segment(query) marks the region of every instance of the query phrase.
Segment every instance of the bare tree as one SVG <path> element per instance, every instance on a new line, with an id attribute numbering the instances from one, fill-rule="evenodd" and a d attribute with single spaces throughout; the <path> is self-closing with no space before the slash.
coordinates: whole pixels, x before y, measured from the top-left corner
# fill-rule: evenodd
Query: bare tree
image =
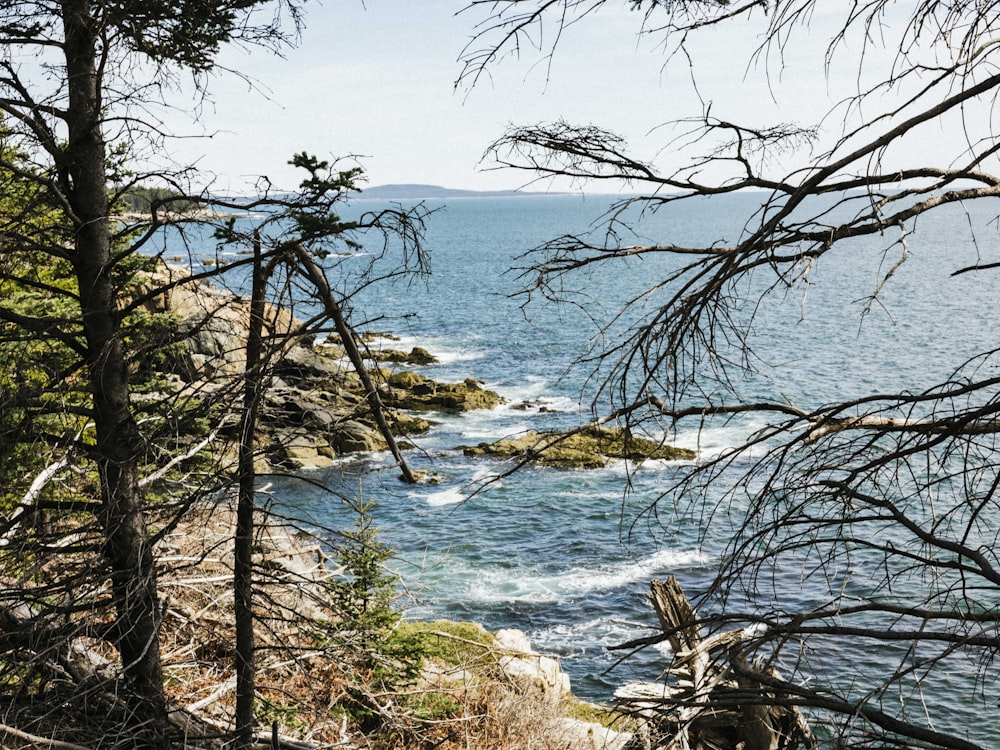
<path id="1" fill-rule="evenodd" d="M 607 218 L 607 232 L 556 238 L 524 269 L 528 295 L 559 300 L 574 272 L 605 272 L 630 259 L 669 258 L 663 277 L 634 297 L 619 336 L 599 352 L 601 394 L 634 423 L 650 419 L 665 429 L 746 414 L 766 416 L 767 426 L 724 455 L 702 461 L 668 488 L 652 511 L 663 516 L 668 498 L 715 498 L 714 521 L 732 518 L 732 535 L 713 585 L 700 597 L 702 618 L 708 626 L 737 621 L 755 624 L 754 648 L 787 675 L 783 681 L 756 673 L 774 701 L 800 705 L 829 720 L 824 740 L 831 746 L 977 748 L 996 736 L 991 676 L 1000 643 L 1000 495 L 997 348 L 952 365 L 950 375 L 930 387 L 832 400 L 820 393 L 809 405 L 746 397 L 740 384 L 765 364 L 754 353 L 752 324 L 771 300 L 808 287 L 817 264 L 850 264 L 845 241 L 868 237 L 883 265 L 864 310 L 875 310 L 901 264 L 918 262 L 909 256 L 917 220 L 948 205 L 989 204 L 1000 192 L 999 145 L 992 120 L 998 88 L 998 3 L 853 3 L 831 8 L 810 0 L 669 2 L 633 0 L 643 33 L 658 35 L 673 64 L 687 65 L 687 52 L 705 29 L 741 24 L 761 33 L 756 59 L 780 65 L 782 53 L 822 10 L 836 18 L 825 42 L 813 51 L 829 67 L 851 62 L 858 89 L 819 121 L 802 125 L 737 123 L 716 115 L 724 101 L 671 124 L 679 135 L 665 150 L 683 164 L 666 168 L 633 155 L 623 138 L 600 128 L 560 122 L 514 127 L 491 147 L 496 162 L 547 177 L 623 181 L 645 194 L 623 200 Z M 585 15 L 614 12 L 604 0 L 505 0 L 473 3 L 490 14 L 466 58 L 465 80 L 471 82 L 502 57 L 560 36 Z M 664 237 L 657 245 L 628 243 L 621 221 L 636 207 L 650 210 L 754 190 L 760 198 L 726 206 L 749 206 L 739 235 L 688 246 Z M 892 655 L 855 673 L 807 667 L 807 655 L 862 654 L 871 648 Z M 950 723 L 940 685 L 951 674 L 962 673 L 978 704 Z M 952 263 L 951 275 L 996 273 L 994 251 L 981 244 L 979 261 Z M 789 590 L 785 571 L 825 590 L 825 600 L 804 603 Z M 952 131 L 931 150 L 914 145 L 933 127 Z M 790 151 L 805 163 L 784 168 Z M 840 124 L 831 141 L 822 140 L 833 122 Z M 737 76 L 745 69 L 727 60 Z"/>
<path id="2" fill-rule="evenodd" d="M 180 70 L 200 75 L 212 69 L 220 44 L 237 41 L 276 46 L 288 40 L 298 26 L 298 4 L 258 2 L 181 3 L 64 1 L 6 4 L 0 14 L 0 108 L 5 118 L 7 142 L 19 158 L 6 158 L 3 169 L 34 186 L 32 196 L 47 208 L 48 231 L 39 231 L 37 222 L 8 221 L 4 253 L 10 255 L 4 279 L 51 291 L 76 309 L 64 318 L 5 310 L 5 320 L 31 333 L 50 335 L 79 356 L 85 367 L 87 401 L 74 406 L 93 424 L 94 436 L 81 439 L 79 448 L 97 464 L 98 488 L 94 510 L 100 527 L 100 546 L 116 615 L 103 634 L 115 645 L 128 683 L 126 724 L 137 737 L 153 745 L 163 741 L 166 717 L 158 634 L 162 614 L 138 468 L 146 446 L 133 414 L 122 315 L 123 262 L 131 252 L 115 244 L 120 237 L 111 217 L 114 205 L 108 193 L 123 154 L 139 146 L 139 135 L 160 139 L 157 126 L 141 118 L 142 108 L 156 103 L 157 84 Z M 38 273 L 33 263 L 57 269 L 71 285 L 61 286 Z M 282 12 L 291 22 L 283 29 Z M 72 363 L 64 377 L 77 369 Z"/>

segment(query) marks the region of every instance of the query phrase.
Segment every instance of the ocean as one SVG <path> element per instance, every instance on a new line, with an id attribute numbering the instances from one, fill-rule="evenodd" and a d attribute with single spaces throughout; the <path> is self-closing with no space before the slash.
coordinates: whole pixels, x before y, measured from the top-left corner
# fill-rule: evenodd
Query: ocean
<path id="1" fill-rule="evenodd" d="M 617 403 L 598 391 L 602 376 L 587 355 L 616 340 L 635 319 L 628 315 L 609 324 L 623 303 L 664 277 L 677 262 L 663 257 L 596 267 L 568 279 L 562 291 L 570 303 L 555 305 L 519 293 L 532 278 L 515 270 L 531 263 L 524 253 L 559 235 L 591 231 L 601 241 L 600 218 L 616 199 L 604 196 L 556 195 L 430 200 L 425 244 L 431 255 L 431 276 L 369 287 L 350 299 L 354 324 L 400 338 L 381 344 L 394 349 L 428 348 L 441 362 L 414 370 L 441 381 L 480 380 L 508 401 L 494 411 L 427 415 L 436 425 L 406 453 L 411 466 L 441 475 L 441 484 L 404 485 L 386 455 L 355 455 L 304 480 L 266 478 L 268 498 L 280 511 L 325 529 L 347 528 L 353 520 L 338 496 L 362 494 L 374 502 L 380 541 L 396 550 L 391 565 L 402 581 L 400 605 L 407 618 L 472 620 L 490 629 L 520 628 L 538 651 L 558 655 L 578 697 L 606 701 L 626 679 L 657 679 L 669 656 L 652 648 L 620 664 L 606 648 L 649 633 L 656 619 L 646 600 L 650 579 L 674 575 L 692 597 L 706 591 L 740 515 L 734 510 L 713 511 L 713 496 L 697 499 L 662 495 L 688 464 L 656 461 L 637 466 L 619 462 L 597 471 L 526 468 L 497 480 L 503 463 L 465 457 L 459 447 L 534 430 L 566 428 L 609 412 Z M 808 282 L 775 294 L 759 309 L 751 304 L 767 273 L 749 279 L 736 314 L 753 321 L 748 341 L 758 373 L 737 373 L 733 385 L 749 400 L 781 400 L 807 408 L 864 394 L 922 390 L 947 378 L 957 365 L 996 346 L 996 271 L 951 276 L 952 271 L 996 255 L 995 206 L 953 207 L 923 217 L 902 245 L 892 233 L 846 243 L 812 269 Z M 761 197 L 753 194 L 682 203 L 653 213 L 631 212 L 636 233 L 625 242 L 688 245 L 736 238 Z M 926 701 L 937 728 L 960 727 L 971 739 L 988 744 L 1000 738 L 995 701 L 986 702 L 994 676 L 981 683 L 949 682 Z M 757 417 L 680 425 L 669 441 L 713 457 L 764 425 Z M 854 685 L 864 685 L 865 671 L 886 667 L 881 654 L 855 655 L 841 643 L 816 660 Z M 823 594 L 796 570 L 768 595 L 807 603 Z M 391 205 L 359 199 L 345 213 L 374 210 Z M 357 259 L 337 258 L 341 268 L 366 262 L 364 249 Z M 655 294 L 639 306 L 650 311 L 661 301 Z M 722 385 L 706 381 L 705 392 L 718 396 Z M 874 304 L 869 296 L 890 275 Z M 889 274 L 905 251 L 905 262 Z"/>

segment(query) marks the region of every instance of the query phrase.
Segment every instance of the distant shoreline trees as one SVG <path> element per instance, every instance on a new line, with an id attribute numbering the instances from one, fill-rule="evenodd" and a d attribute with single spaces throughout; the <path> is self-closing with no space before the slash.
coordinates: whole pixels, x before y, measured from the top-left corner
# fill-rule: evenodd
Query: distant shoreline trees
<path id="1" fill-rule="evenodd" d="M 134 185 L 125 190 L 121 195 L 117 196 L 116 208 L 122 213 L 147 215 L 152 213 L 154 207 L 171 212 L 186 212 L 198 208 L 200 204 L 177 191 L 162 187 L 151 187 L 140 185 Z"/>

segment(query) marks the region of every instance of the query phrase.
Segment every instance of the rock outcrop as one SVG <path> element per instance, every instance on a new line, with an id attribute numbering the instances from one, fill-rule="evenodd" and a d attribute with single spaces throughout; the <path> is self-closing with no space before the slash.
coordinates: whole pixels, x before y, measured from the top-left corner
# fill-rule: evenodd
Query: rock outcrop
<path id="1" fill-rule="evenodd" d="M 499 666 L 511 679 L 525 681 L 537 689 L 542 699 L 555 702 L 561 701 L 571 695 L 570 679 L 562 670 L 557 658 L 537 653 L 533 650 L 525 633 L 515 629 L 501 629 L 495 633 L 495 646 L 503 652 L 499 659 Z"/>
<path id="2" fill-rule="evenodd" d="M 275 465 L 287 468 L 321 468 L 331 465 L 339 454 L 387 450 L 386 440 L 376 425 L 360 377 L 348 366 L 335 336 L 314 347 L 313 337 L 302 334 L 306 327 L 286 310 L 268 305 L 264 320 L 269 340 L 279 342 L 278 356 L 271 358 L 271 380 L 262 405 L 257 440 L 266 452 L 259 464 L 262 469 Z M 191 281 L 187 270 L 164 265 L 149 276 L 148 289 L 165 289 L 145 303 L 150 312 L 167 312 L 177 319 L 177 333 L 187 352 L 173 363 L 173 375 L 181 377 L 192 391 L 208 395 L 228 392 L 244 369 L 249 323 L 249 300 L 202 282 Z M 472 377 L 458 383 L 438 382 L 416 372 L 383 370 L 385 363 L 431 364 L 437 360 L 426 350 L 416 346 L 409 352 L 369 349 L 380 357 L 373 372 L 390 430 L 394 436 L 416 435 L 430 430 L 431 422 L 407 412 L 461 412 L 497 408 L 505 399 Z M 537 464 L 568 468 L 601 468 L 611 459 L 646 460 L 651 459 L 690 460 L 695 453 L 630 434 L 621 428 L 593 427 L 564 433 L 529 433 L 521 437 L 462 448 L 467 455 L 525 459 Z M 236 440 L 236 420 L 225 437 Z M 392 338 L 385 334 L 372 334 L 379 339 Z"/>
<path id="3" fill-rule="evenodd" d="M 271 359 L 269 384 L 261 407 L 257 441 L 265 451 L 257 466 L 264 471 L 271 465 L 294 469 L 317 469 L 331 465 L 339 454 L 387 450 L 387 442 L 377 426 L 359 376 L 346 361 L 335 336 L 316 347 L 311 336 L 302 334 L 305 326 L 286 310 L 268 305 L 265 314 L 266 336 L 279 344 L 278 355 Z M 191 279 L 186 269 L 163 265 L 148 276 L 147 290 L 164 289 L 145 303 L 150 312 L 172 314 L 176 319 L 176 337 L 184 344 L 183 355 L 173 361 L 171 375 L 185 381 L 185 389 L 201 398 L 224 399 L 245 369 L 245 353 L 249 328 L 249 303 L 246 298 Z M 395 437 L 424 433 L 432 427 L 429 421 L 402 410 L 459 412 L 476 409 L 490 409 L 503 402 L 499 395 L 471 379 L 461 383 L 440 383 L 412 372 L 392 373 L 377 366 L 386 362 L 426 365 L 438 360 L 424 348 L 414 346 L 409 353 L 393 350 L 372 350 L 379 358 L 373 375 L 382 383 L 380 392 L 390 430 Z M 237 420 L 230 420 L 230 429 L 222 435 L 235 441 Z M 372 334 L 379 339 L 392 338 L 384 334 Z"/>
<path id="4" fill-rule="evenodd" d="M 416 365 L 426 365 L 435 364 L 439 362 L 438 358 L 433 355 L 423 347 L 413 347 L 409 352 L 393 349 L 383 349 L 373 352 L 374 356 L 379 362 L 390 363 L 396 363 Z"/>
<path id="5" fill-rule="evenodd" d="M 557 658 L 534 651 L 527 637 L 522 631 L 514 629 L 501 629 L 495 633 L 494 647 L 500 653 L 499 664 L 505 675 L 518 686 L 525 695 L 535 698 L 538 702 L 555 707 L 564 707 L 574 701 L 571 691 L 569 677 L 562 670 Z M 549 730 L 549 736 L 558 737 L 562 746 L 576 750 L 623 750 L 633 738 L 632 733 L 613 730 L 599 723 L 565 716 Z"/>
<path id="6" fill-rule="evenodd" d="M 173 363 L 174 372 L 189 382 L 225 379 L 242 373 L 245 368 L 247 339 L 249 328 L 249 299 L 206 283 L 186 281 L 191 275 L 186 269 L 164 264 L 148 274 L 147 288 L 164 290 L 146 302 L 145 308 L 152 313 L 170 313 L 177 318 L 177 335 L 184 342 L 186 355 Z M 302 324 L 287 310 L 268 304 L 265 308 L 265 327 L 269 335 L 280 338 L 293 336 Z M 289 345 L 303 346 L 311 343 L 311 337 L 288 338 Z"/>
<path id="7" fill-rule="evenodd" d="M 528 433 L 518 438 L 462 447 L 463 452 L 470 456 L 491 456 L 501 458 L 521 458 L 540 465 L 567 468 L 603 468 L 612 459 L 625 459 L 633 461 L 657 460 L 693 460 L 696 455 L 694 451 L 669 445 L 631 434 L 623 428 L 596 426 L 591 426 L 582 430 L 559 433 Z"/>
<path id="8" fill-rule="evenodd" d="M 381 392 L 383 402 L 392 407 L 420 411 L 461 412 L 482 409 L 492 409 L 505 402 L 497 393 L 483 388 L 481 382 L 470 378 L 460 383 L 441 383 L 414 372 L 405 371 L 389 375 L 386 385 Z"/>

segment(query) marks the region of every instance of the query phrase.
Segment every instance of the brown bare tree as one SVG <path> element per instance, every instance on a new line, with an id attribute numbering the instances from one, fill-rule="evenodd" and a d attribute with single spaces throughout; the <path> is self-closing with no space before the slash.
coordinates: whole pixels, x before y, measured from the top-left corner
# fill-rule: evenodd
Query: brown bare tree
<path id="1" fill-rule="evenodd" d="M 1000 141 L 994 131 L 1000 4 L 917 2 L 902 5 L 884 0 L 828 6 L 808 0 L 632 0 L 641 33 L 655 35 L 669 53 L 666 65 L 687 65 L 702 32 L 735 26 L 760 35 L 755 60 L 780 67 L 782 52 L 823 13 L 826 44 L 811 48 L 828 69 L 849 64 L 858 84 L 852 96 L 805 125 L 738 123 L 718 116 L 724 101 L 670 122 L 684 134 L 664 147 L 674 167 L 634 156 L 624 139 L 597 126 L 556 122 L 511 128 L 489 152 L 500 165 L 528 170 L 535 176 L 625 182 L 642 195 L 623 199 L 607 218 L 608 231 L 554 239 L 524 268 L 528 295 L 560 300 L 576 273 L 612 273 L 617 264 L 646 258 L 665 270 L 616 322 L 630 321 L 605 348 L 590 354 L 601 362 L 600 395 L 634 424 L 650 419 L 664 429 L 751 414 L 766 417 L 767 426 L 724 455 L 704 460 L 667 488 L 652 511 L 669 517 L 666 505 L 691 508 L 733 528 L 713 584 L 700 598 L 701 617 L 709 627 L 739 621 L 756 625 L 753 648 L 786 674 L 782 681 L 756 672 L 771 702 L 801 705 L 827 724 L 823 740 L 831 747 L 984 748 L 997 738 L 993 678 L 1000 639 L 1000 458 L 996 348 L 951 365 L 949 375 L 930 386 L 835 399 L 817 392 L 811 404 L 746 396 L 746 378 L 768 367 L 754 352 L 753 324 L 772 301 L 809 287 L 817 266 L 850 268 L 852 240 L 866 237 L 882 268 L 877 280 L 865 290 L 862 317 L 876 308 L 900 265 L 921 262 L 908 252 L 923 239 L 916 224 L 948 209 L 957 225 L 971 225 L 981 256 L 946 266 L 941 278 L 996 274 L 995 231 L 984 220 L 1000 191 Z M 493 0 L 469 4 L 486 10 L 489 19 L 467 53 L 464 81 L 472 82 L 504 56 L 568 34 L 581 17 L 619 10 L 603 0 Z M 726 211 L 745 210 L 737 236 L 690 245 L 665 236 L 656 244 L 627 243 L 623 216 L 750 192 L 750 198 L 725 202 Z M 805 601 L 790 579 L 825 590 L 823 601 Z M 962 320 L 961 298 L 941 300 L 941 313 Z M 942 698 L 943 685 L 961 673 L 962 697 Z M 935 128 L 955 137 L 937 138 L 934 150 L 918 145 Z M 726 60 L 735 78 L 745 71 L 739 61 Z M 798 166 L 782 167 L 789 152 L 800 158 Z M 763 700 L 744 693 L 732 701 Z"/>

